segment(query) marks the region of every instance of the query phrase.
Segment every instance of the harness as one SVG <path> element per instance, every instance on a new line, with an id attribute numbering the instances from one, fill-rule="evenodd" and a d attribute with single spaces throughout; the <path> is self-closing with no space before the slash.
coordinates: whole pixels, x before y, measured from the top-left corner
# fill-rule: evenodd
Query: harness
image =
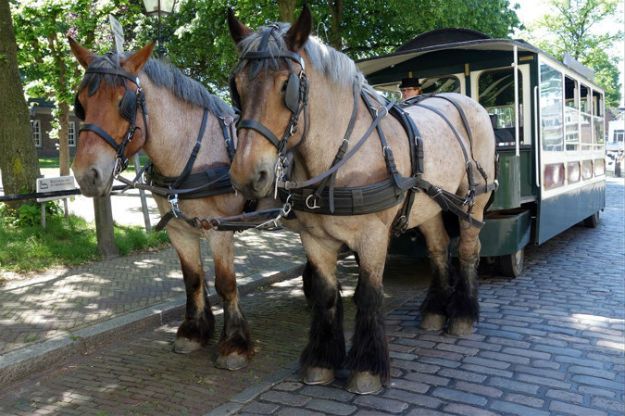
<path id="1" fill-rule="evenodd" d="M 230 179 L 228 165 L 212 167 L 201 172 L 191 173 L 192 169 L 200 150 L 208 119 L 208 108 L 204 109 L 201 124 L 195 144 L 185 166 L 179 176 L 171 177 L 161 175 L 150 161 L 131 182 L 119 174 L 128 167 L 128 159 L 125 154 L 126 148 L 133 138 L 135 131 L 140 128 L 136 124 L 137 109 L 141 109 L 147 138 L 147 124 L 148 114 L 143 91 L 138 77 L 120 68 L 110 68 L 88 67 L 86 73 L 117 75 L 133 82 L 137 87 L 136 92 L 128 89 L 124 80 L 125 92 L 119 105 L 120 115 L 129 122 L 129 126 L 120 145 L 114 138 L 98 125 L 88 123 L 81 126 L 80 131 L 93 131 L 116 151 L 116 163 L 113 172 L 113 177 L 127 186 L 148 191 L 167 198 L 171 208 L 161 219 L 155 227 L 157 231 L 163 229 L 172 218 L 182 219 L 193 227 L 211 228 L 206 220 L 186 217 L 179 207 L 179 199 L 195 199 L 234 192 Z M 230 162 L 232 162 L 235 151 L 232 128 L 235 117 L 225 115 L 217 116 Z M 74 107 L 76 116 L 81 120 L 85 121 L 85 111 L 76 93 Z M 89 95 L 93 95 L 99 86 L 99 81 L 89 89 Z"/>
<path id="2" fill-rule="evenodd" d="M 87 74 L 106 74 L 119 76 L 135 84 L 137 88 L 136 91 L 129 90 L 124 80 L 125 92 L 119 104 L 120 115 L 129 122 L 129 126 L 120 144 L 108 133 L 103 129 L 95 124 L 87 123 L 83 123 L 78 132 L 87 131 L 92 131 L 101 138 L 115 150 L 116 154 L 116 163 L 113 172 L 114 177 L 127 168 L 129 161 L 125 154 L 126 147 L 130 144 L 137 129 L 141 129 L 136 124 L 136 117 L 137 109 L 141 109 L 145 128 L 147 129 L 147 124 L 148 114 L 144 96 L 140 81 L 138 77 L 120 68 L 102 68 L 89 66 L 86 71 Z M 75 95 L 74 106 L 75 115 L 81 120 L 85 121 L 85 112 L 77 94 Z M 93 95 L 99 86 L 99 82 L 89 89 L 89 96 Z M 147 130 L 145 139 L 147 140 Z"/>
<path id="3" fill-rule="evenodd" d="M 238 125 L 238 129 L 253 129 L 275 146 L 278 152 L 278 159 L 275 167 L 276 193 L 285 204 L 274 221 L 265 221 L 261 225 L 277 225 L 277 221 L 295 210 L 326 215 L 356 215 L 374 213 L 405 202 L 393 225 L 394 232 L 398 234 L 406 231 L 415 193 L 423 191 L 440 205 L 442 209 L 450 211 L 473 226 L 480 228 L 484 223 L 470 216 L 476 195 L 498 189 L 497 180 L 489 183 L 486 173 L 472 156 L 472 136 L 466 117 L 460 105 L 451 98 L 433 95 L 418 97 L 401 106 L 413 105 L 425 108 L 443 118 L 456 137 L 463 153 L 469 184 L 469 192 L 464 198 L 444 190 L 423 179 L 423 144 L 420 132 L 410 116 L 399 106 L 393 103 L 375 106 L 372 101 L 378 102 L 368 91 L 359 89 L 355 79 L 353 86 L 354 107 L 343 140 L 329 169 L 321 174 L 304 181 L 289 181 L 290 159 L 287 155 L 287 141 L 297 129 L 298 117 L 303 111 L 306 121 L 308 84 L 302 57 L 296 53 L 287 51 L 272 55 L 267 49 L 268 40 L 277 31 L 277 26 L 271 26 L 262 35 L 258 51 L 247 52 L 241 56 L 238 70 L 246 60 L 283 59 L 289 68 L 289 74 L 285 96 L 285 105 L 292 113 L 281 140 L 257 120 L 242 120 Z M 334 187 L 336 173 L 360 148 L 375 130 L 377 131 L 389 178 L 374 184 L 352 187 Z M 412 171 L 410 177 L 404 177 L 398 172 L 393 153 L 379 122 L 389 113 L 400 122 L 408 135 Z M 428 98 L 442 98 L 452 103 L 459 113 L 468 136 L 470 148 L 468 152 L 459 133 L 441 110 L 421 103 Z M 354 146 L 348 150 L 361 99 L 373 119 L 370 126 Z M 212 221 L 213 226 L 221 230 L 249 228 L 249 215 L 217 219 Z M 233 75 L 230 84 L 233 101 L 240 108 L 240 101 Z M 484 184 L 477 186 L 473 173 L 474 165 L 484 180 Z M 301 68 L 299 74 L 295 75 L 290 60 L 299 63 Z M 267 215 L 266 211 L 259 214 L 260 218 Z M 305 131 L 300 143 L 305 139 Z"/>

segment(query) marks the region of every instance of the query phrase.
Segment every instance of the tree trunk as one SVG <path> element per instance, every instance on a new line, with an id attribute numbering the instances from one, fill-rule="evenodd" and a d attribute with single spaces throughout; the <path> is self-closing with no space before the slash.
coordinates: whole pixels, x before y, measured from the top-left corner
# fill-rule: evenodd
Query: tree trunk
<path id="1" fill-rule="evenodd" d="M 18 69 L 16 41 L 11 18 L 11 14 L 8 0 L 0 0 L 0 92 L 0 155 L 0 169 L 5 194 L 28 192 L 34 192 L 36 185 L 36 179 L 39 174 L 39 167 L 37 154 L 31 131 L 28 106 L 25 99 Z"/>
<path id="2" fill-rule="evenodd" d="M 58 33 L 50 34 L 48 38 L 49 47 L 54 58 L 54 61 L 57 67 L 59 75 L 55 90 L 58 109 L 57 115 L 60 129 L 58 134 L 59 146 L 59 164 L 61 176 L 69 175 L 70 160 L 69 147 L 69 104 L 63 100 L 64 92 L 69 90 L 68 82 L 67 69 L 63 48 L 58 46 Z"/>
<path id="3" fill-rule="evenodd" d="M 59 110 L 58 114 L 60 127 L 59 132 L 59 159 L 60 175 L 65 176 L 70 175 L 70 163 L 69 140 L 69 107 L 67 103 L 63 102 L 59 102 Z"/>
<path id="4" fill-rule="evenodd" d="M 279 21 L 291 23 L 296 19 L 294 17 L 296 4 L 296 0 L 278 0 L 279 12 Z"/>
<path id="5" fill-rule="evenodd" d="M 343 18 L 343 0 L 329 0 L 330 13 L 331 17 L 330 21 L 329 38 L 328 40 L 331 46 L 337 50 L 341 52 L 343 45 L 340 26 Z"/>

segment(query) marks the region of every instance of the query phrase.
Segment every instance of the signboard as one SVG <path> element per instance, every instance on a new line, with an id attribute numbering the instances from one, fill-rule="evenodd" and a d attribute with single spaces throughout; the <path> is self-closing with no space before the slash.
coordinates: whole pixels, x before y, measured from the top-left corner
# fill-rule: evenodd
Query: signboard
<path id="1" fill-rule="evenodd" d="M 41 178 L 37 179 L 36 186 L 36 192 L 46 192 L 61 191 L 72 190 L 76 188 L 73 176 L 60 176 L 62 177 Z M 51 196 L 53 197 L 37 198 L 37 202 L 42 202 L 59 199 L 67 198 L 67 196 Z"/>
<path id="2" fill-rule="evenodd" d="M 123 55 L 124 36 L 123 32 L 123 28 L 119 21 L 113 16 L 109 14 L 109 21 L 113 37 L 115 52 L 119 55 Z"/>

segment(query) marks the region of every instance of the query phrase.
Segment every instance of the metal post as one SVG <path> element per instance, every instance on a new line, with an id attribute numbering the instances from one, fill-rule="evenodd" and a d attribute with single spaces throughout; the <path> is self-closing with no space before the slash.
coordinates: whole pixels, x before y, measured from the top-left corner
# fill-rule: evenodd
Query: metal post
<path id="1" fill-rule="evenodd" d="M 46 207 L 46 202 L 42 202 L 41 204 L 40 202 L 41 212 L 41 226 L 42 228 L 46 228 L 46 210 L 45 205 Z"/>
<path id="2" fill-rule="evenodd" d="M 151 231 L 151 225 L 146 197 L 145 190 L 139 189 L 140 198 L 141 202 L 142 210 L 144 221 L 146 231 Z M 139 155 L 135 153 L 134 158 L 135 172 L 139 172 L 141 168 Z"/>
<path id="3" fill-rule="evenodd" d="M 514 114 L 515 118 L 515 156 L 520 157 L 520 148 L 519 125 L 519 96 L 518 73 L 518 48 L 515 43 L 513 51 L 514 59 L 513 65 L 514 75 L 514 92 L 515 110 Z"/>

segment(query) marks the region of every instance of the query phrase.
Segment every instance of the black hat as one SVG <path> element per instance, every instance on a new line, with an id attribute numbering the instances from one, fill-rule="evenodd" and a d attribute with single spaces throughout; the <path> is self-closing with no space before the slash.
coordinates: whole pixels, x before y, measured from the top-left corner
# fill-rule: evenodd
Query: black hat
<path id="1" fill-rule="evenodd" d="M 417 78 L 403 78 L 400 85 L 399 86 L 400 89 L 407 88 L 419 88 L 422 86 Z"/>

